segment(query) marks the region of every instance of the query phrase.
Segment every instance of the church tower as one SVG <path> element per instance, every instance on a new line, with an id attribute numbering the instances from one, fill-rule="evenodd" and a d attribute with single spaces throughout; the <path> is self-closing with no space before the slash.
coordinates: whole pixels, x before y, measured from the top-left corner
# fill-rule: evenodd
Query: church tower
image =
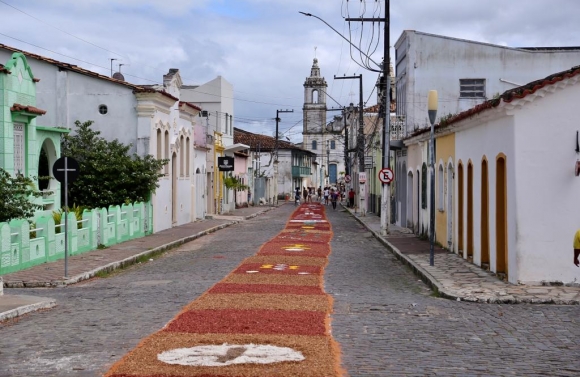
<path id="1" fill-rule="evenodd" d="M 318 59 L 314 58 L 310 76 L 306 78 L 304 85 L 303 128 L 303 148 L 317 154 L 316 159 L 320 170 L 314 175 L 318 178 L 312 184 L 318 186 L 337 185 L 339 182 L 339 173 L 344 170 L 344 150 L 341 136 L 343 128 L 342 121 L 342 117 L 335 117 L 335 121 L 327 122 L 327 116 L 326 95 L 327 85 L 326 81 L 320 74 L 320 69 L 318 65 Z"/>
<path id="2" fill-rule="evenodd" d="M 307 77 L 304 86 L 303 126 L 303 133 L 305 136 L 309 134 L 321 134 L 326 122 L 326 92 L 327 84 L 324 78 L 320 76 L 320 69 L 318 65 L 318 59 L 314 58 L 310 77 Z M 304 140 L 306 148 L 306 140 Z"/>

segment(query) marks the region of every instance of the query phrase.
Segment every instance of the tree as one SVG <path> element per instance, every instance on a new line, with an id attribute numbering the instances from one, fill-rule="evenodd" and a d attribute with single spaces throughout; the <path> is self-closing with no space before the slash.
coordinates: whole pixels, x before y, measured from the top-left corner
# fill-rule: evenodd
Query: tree
<path id="1" fill-rule="evenodd" d="M 91 208 L 100 208 L 112 205 L 119 205 L 129 202 L 146 201 L 150 198 L 150 194 L 158 187 L 158 179 L 164 176 L 160 171 L 169 160 L 158 160 L 150 155 L 143 157 L 130 153 L 131 145 L 125 145 L 116 140 L 108 141 L 99 136 L 101 132 L 91 129 L 92 121 L 81 123 L 78 119 L 75 123 L 76 129 L 74 134 L 64 136 L 62 144 L 62 156 L 72 157 L 78 161 L 80 170 L 79 176 L 69 187 L 69 203 L 74 203 Z"/>
<path id="2" fill-rule="evenodd" d="M 5 169 L 0 168 L 0 222 L 7 222 L 13 219 L 27 219 L 33 217 L 36 210 L 42 209 L 42 206 L 33 203 L 33 199 L 43 196 L 37 189 L 36 191 L 34 183 L 30 178 L 19 175 L 12 177 Z"/>

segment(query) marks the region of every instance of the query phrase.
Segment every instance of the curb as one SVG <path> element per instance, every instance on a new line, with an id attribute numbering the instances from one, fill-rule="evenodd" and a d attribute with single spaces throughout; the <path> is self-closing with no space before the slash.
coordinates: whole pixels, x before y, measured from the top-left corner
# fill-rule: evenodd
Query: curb
<path id="1" fill-rule="evenodd" d="M 549 298 L 538 298 L 522 299 L 512 295 L 500 296 L 486 299 L 474 297 L 458 295 L 445 288 L 427 271 L 413 262 L 379 233 L 373 230 L 369 227 L 357 216 L 350 211 L 344 208 L 360 223 L 380 242 L 399 260 L 405 265 L 411 268 L 414 273 L 436 293 L 439 297 L 452 300 L 481 303 L 500 304 L 518 304 L 522 303 L 529 304 L 545 304 L 568 305 L 579 305 L 580 301 L 576 300 L 568 300 Z"/>
<path id="2" fill-rule="evenodd" d="M 139 258 L 145 257 L 177 247 L 194 240 L 200 237 L 214 232 L 238 223 L 240 221 L 230 221 L 230 222 L 213 227 L 190 236 L 185 237 L 166 244 L 140 253 L 124 259 L 120 261 L 113 262 L 106 265 L 81 274 L 77 275 L 65 280 L 61 280 L 46 282 L 4 282 L 5 288 L 28 288 L 51 287 L 60 287 L 78 283 L 78 282 L 90 279 L 100 272 L 109 272 L 135 264 Z"/>
<path id="3" fill-rule="evenodd" d="M 33 298 L 40 300 L 38 302 L 21 306 L 17 308 L 0 313 L 0 322 L 21 316 L 25 314 L 33 312 L 44 309 L 48 309 L 56 306 L 56 300 L 49 298 L 41 298 L 35 297 Z M 32 297 L 34 296 L 19 296 L 22 297 Z"/>

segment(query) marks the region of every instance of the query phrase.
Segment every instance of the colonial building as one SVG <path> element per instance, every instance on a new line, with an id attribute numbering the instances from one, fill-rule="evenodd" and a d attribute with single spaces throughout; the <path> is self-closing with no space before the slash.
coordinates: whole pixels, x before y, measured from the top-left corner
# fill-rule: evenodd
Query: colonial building
<path id="1" fill-rule="evenodd" d="M 436 123 L 484 102 L 497 97 L 507 90 L 515 88 L 533 80 L 570 67 L 580 63 L 580 47 L 515 48 L 430 34 L 406 29 L 395 43 L 396 57 L 396 115 L 404 124 L 404 136 L 408 136 L 419 130 L 430 128 L 427 109 L 427 95 L 429 90 L 438 90 L 439 104 Z M 395 220 L 398 225 L 409 227 L 420 233 L 428 233 L 429 223 L 428 204 L 423 201 L 429 198 L 428 188 L 430 188 L 428 167 L 411 160 L 408 156 L 411 152 L 404 148 L 396 152 L 396 171 L 395 180 L 404 179 L 396 183 L 397 190 Z M 419 208 L 409 209 L 406 194 L 411 180 L 406 178 L 408 174 L 413 175 L 413 182 L 421 182 L 414 189 L 420 201 Z M 420 148 L 420 161 L 427 161 L 428 143 L 421 143 L 413 148 Z"/>
<path id="2" fill-rule="evenodd" d="M 577 120 L 580 115 L 577 104 L 580 99 L 580 67 L 572 68 L 506 91 L 494 98 L 442 121 L 436 126 L 435 183 L 435 233 L 437 241 L 459 255 L 513 283 L 538 284 L 544 283 L 577 284 L 578 271 L 572 262 L 573 251 L 572 240 L 578 225 L 580 178 L 580 143 Z M 408 151 L 409 168 L 407 190 L 404 194 L 410 220 L 424 228 L 421 211 L 425 198 L 427 162 L 425 149 L 429 139 L 429 129 L 417 130 L 405 140 Z"/>
<path id="3" fill-rule="evenodd" d="M 0 96 L 3 100 L 0 105 L 0 167 L 13 176 L 20 175 L 33 179 L 38 189 L 46 192 L 43 198 L 36 200 L 36 204 L 42 204 L 44 210 L 51 212 L 60 208 L 60 185 L 54 178 L 52 172 L 53 163 L 60 157 L 60 135 L 69 131 L 59 128 L 51 127 L 42 122 L 37 121 L 37 117 L 45 116 L 46 110 L 37 107 L 36 94 L 39 78 L 35 76 L 25 55 L 19 52 L 13 52 L 4 65 L 0 64 Z"/>
<path id="4" fill-rule="evenodd" d="M 316 156 L 313 152 L 303 149 L 292 143 L 278 140 L 276 154 L 276 139 L 268 136 L 256 134 L 236 128 L 234 128 L 234 141 L 249 146 L 252 163 L 250 174 L 254 177 L 250 180 L 253 188 L 252 195 L 255 204 L 259 203 L 260 198 L 264 198 L 269 202 L 277 200 L 279 196 L 284 197 L 292 194 L 297 187 L 301 188 L 308 187 L 313 181 L 313 176 Z"/>
<path id="5" fill-rule="evenodd" d="M 76 120 L 94 122 L 92 127 L 108 140 L 116 139 L 123 143 L 132 145 L 132 151 L 140 155 L 150 154 L 170 161 L 164 170 L 165 176 L 159 180 L 159 187 L 152 198 L 153 212 L 153 230 L 157 231 L 190 222 L 196 218 L 196 204 L 194 192 L 194 152 L 193 145 L 195 124 L 200 120 L 199 115 L 201 108 L 180 100 L 181 79 L 177 69 L 172 69 L 163 78 L 163 84 L 155 87 L 135 85 L 122 80 L 112 78 L 66 63 L 6 46 L 0 44 L 0 61 L 7 61 L 14 52 L 20 52 L 25 56 L 30 67 L 40 81 L 36 85 L 36 107 L 47 111 L 43 118 L 43 126 L 53 129 L 58 127 L 71 128 Z M 37 162 L 28 164 L 32 174 Z M 54 156 L 54 152 L 50 152 L 51 146 L 47 143 L 48 156 Z"/>

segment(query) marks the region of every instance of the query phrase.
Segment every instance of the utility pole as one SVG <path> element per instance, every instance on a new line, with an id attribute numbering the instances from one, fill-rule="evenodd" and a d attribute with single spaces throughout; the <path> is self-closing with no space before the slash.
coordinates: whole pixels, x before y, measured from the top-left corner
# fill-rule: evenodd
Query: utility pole
<path id="1" fill-rule="evenodd" d="M 359 162 L 359 172 L 365 172 L 364 149 L 365 149 L 364 142 L 364 128 L 363 105 L 364 107 L 363 98 L 363 85 L 362 74 L 355 76 L 346 76 L 340 77 L 334 76 L 334 79 L 359 79 L 359 123 L 357 139 L 357 154 Z M 359 184 L 359 201 L 364 200 L 363 196 L 364 192 L 364 187 L 362 190 Z M 363 211 L 361 201 L 361 212 Z"/>
<path id="2" fill-rule="evenodd" d="M 275 146 L 274 150 L 275 156 L 275 160 L 277 160 L 278 154 L 278 149 L 279 131 L 279 124 L 280 120 L 279 115 L 281 113 L 292 113 L 295 111 L 293 110 L 277 110 L 276 118 L 275 141 Z"/>
<path id="3" fill-rule="evenodd" d="M 390 74 L 389 70 L 390 58 L 390 0 L 385 0 L 385 18 L 345 18 L 345 21 L 376 22 L 385 22 L 384 37 L 384 55 L 382 67 L 382 72 L 384 79 L 385 86 L 383 91 L 384 109 L 383 144 L 382 146 L 383 168 L 388 168 L 390 164 L 390 100 L 389 96 L 390 84 Z M 390 185 L 383 183 L 382 186 L 381 221 L 381 231 L 382 235 L 387 235 L 390 221 Z"/>

